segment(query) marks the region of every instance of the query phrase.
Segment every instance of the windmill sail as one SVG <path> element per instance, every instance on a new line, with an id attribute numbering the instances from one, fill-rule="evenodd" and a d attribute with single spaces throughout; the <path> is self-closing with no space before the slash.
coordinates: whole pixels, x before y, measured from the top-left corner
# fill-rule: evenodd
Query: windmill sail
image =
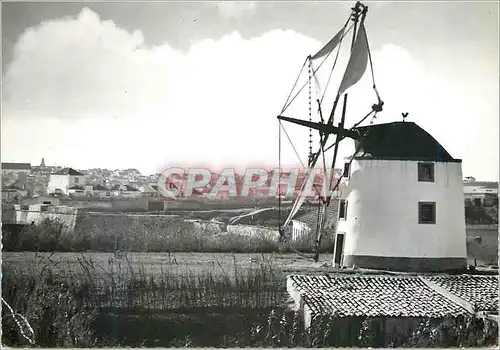
<path id="1" fill-rule="evenodd" d="M 328 54 L 334 50 L 338 45 L 343 37 L 344 33 L 345 27 L 344 27 L 320 50 L 314 55 L 310 57 L 313 60 L 320 58 Z"/>
<path id="2" fill-rule="evenodd" d="M 290 222 L 300 209 L 301 207 L 304 203 L 306 199 L 306 197 L 304 194 L 304 190 L 308 184 L 311 185 L 314 180 L 315 172 L 311 171 L 313 167 L 309 167 L 308 169 L 306 178 L 301 187 L 299 196 L 296 200 L 292 206 L 292 207 L 291 211 L 284 224 L 283 223 L 283 228 L 287 227 Z"/>
<path id="3" fill-rule="evenodd" d="M 365 72 L 367 67 L 368 59 L 368 45 L 367 38 L 363 22 L 361 23 L 355 43 L 352 50 L 351 55 L 338 92 L 338 95 L 342 95 L 347 89 L 357 83 L 361 79 Z"/>

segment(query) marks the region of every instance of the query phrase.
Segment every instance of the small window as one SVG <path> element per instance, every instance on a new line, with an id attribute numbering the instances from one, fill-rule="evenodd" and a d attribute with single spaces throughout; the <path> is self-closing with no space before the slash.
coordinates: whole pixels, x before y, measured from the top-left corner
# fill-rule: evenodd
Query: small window
<path id="1" fill-rule="evenodd" d="M 435 224 L 436 222 L 436 206 L 435 202 L 419 202 L 419 224 Z"/>
<path id="2" fill-rule="evenodd" d="M 339 219 L 346 219 L 347 209 L 347 201 L 345 200 L 340 200 L 339 209 Z"/>
<path id="3" fill-rule="evenodd" d="M 43 201 L 43 204 L 49 204 L 50 206 L 51 202 L 49 201 Z"/>
<path id="4" fill-rule="evenodd" d="M 75 184 L 79 184 L 79 178 L 77 177 L 76 176 L 74 180 Z"/>
<path id="5" fill-rule="evenodd" d="M 345 163 L 344 168 L 343 177 L 348 178 L 349 178 L 350 167 L 350 163 Z"/>
<path id="6" fill-rule="evenodd" d="M 432 163 L 419 163 L 418 166 L 418 181 L 421 182 L 434 182 L 434 164 Z"/>

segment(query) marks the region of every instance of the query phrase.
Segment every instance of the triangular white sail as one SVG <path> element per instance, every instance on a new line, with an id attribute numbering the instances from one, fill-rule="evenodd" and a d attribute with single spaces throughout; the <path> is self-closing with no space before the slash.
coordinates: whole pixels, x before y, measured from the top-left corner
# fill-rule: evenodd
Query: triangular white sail
<path id="1" fill-rule="evenodd" d="M 301 187 L 299 196 L 296 200 L 292 206 L 291 212 L 290 213 L 282 227 L 283 229 L 286 228 L 292 219 L 297 213 L 298 212 L 305 201 L 306 200 L 306 196 L 304 194 L 304 189 L 307 184 L 311 181 L 314 181 L 315 172 L 311 171 L 313 167 L 309 167 L 308 169 L 306 178 Z"/>
<path id="2" fill-rule="evenodd" d="M 340 42 L 344 34 L 345 27 L 344 27 L 320 50 L 314 55 L 310 58 L 313 60 L 320 58 L 328 54 L 335 49 Z"/>
<path id="3" fill-rule="evenodd" d="M 351 54 L 349 61 L 338 92 L 339 96 L 343 94 L 347 89 L 358 82 L 364 74 L 366 70 L 368 61 L 368 47 L 367 38 L 363 22 L 361 24 Z"/>

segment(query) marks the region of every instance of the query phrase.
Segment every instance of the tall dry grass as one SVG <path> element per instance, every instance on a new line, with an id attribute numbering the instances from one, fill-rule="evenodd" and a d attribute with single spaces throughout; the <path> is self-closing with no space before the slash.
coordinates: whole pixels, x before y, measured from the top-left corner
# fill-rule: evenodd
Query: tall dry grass
<path id="1" fill-rule="evenodd" d="M 280 304 L 284 294 L 283 280 L 265 260 L 258 268 L 239 270 L 235 261 L 233 271 L 225 271 L 220 263 L 217 268 L 222 269 L 216 273 L 213 269 L 206 269 L 198 272 L 188 271 L 182 274 L 170 270 L 167 265 L 159 274 L 149 275 L 144 266 L 134 269 L 127 258 L 112 258 L 111 269 L 106 270 L 81 254 L 79 260 L 79 273 L 72 272 L 71 267 L 58 262 L 53 262 L 50 256 L 37 256 L 28 263 L 34 266 L 30 269 L 7 265 L 3 267 L 2 296 L 17 314 L 22 315 L 29 323 L 34 332 L 34 341 L 37 346 L 58 347 L 80 347 L 97 346 L 103 340 L 96 336 L 95 324 L 101 316 L 114 310 L 133 310 L 136 314 L 149 310 L 157 312 L 170 312 L 174 310 L 213 309 L 235 309 L 258 310 L 267 309 Z M 17 324 L 9 321 L 9 311 L 3 308 L 3 343 L 14 346 L 29 345 L 21 335 Z"/>
<path id="2" fill-rule="evenodd" d="M 314 245 L 314 238 L 311 234 L 293 242 L 280 242 L 265 236 L 253 236 L 229 234 L 215 234 L 206 230 L 197 229 L 178 220 L 157 220 L 153 217 L 149 220 L 139 220 L 135 218 L 120 218 L 119 220 L 102 217 L 97 217 L 96 221 L 87 220 L 85 225 L 78 225 L 74 232 L 65 232 L 62 222 L 52 219 L 46 219 L 38 224 L 21 227 L 7 226 L 2 228 L 2 242 L 4 251 L 77 252 L 91 251 L 96 252 L 131 251 L 136 252 L 194 252 L 217 253 L 271 253 L 275 252 L 286 253 L 297 251 L 312 254 Z M 321 253 L 331 253 L 333 249 L 333 234 L 324 237 L 321 243 Z"/>
<path id="3" fill-rule="evenodd" d="M 19 327 L 27 327 L 16 323 L 7 308 L 2 308 L 2 343 L 11 346 L 63 347 L 122 346 L 174 347 L 183 346 L 242 347 L 326 347 L 336 346 L 391 347 L 489 346 L 497 344 L 498 325 L 481 318 L 472 317 L 440 320 L 422 320 L 410 333 L 384 334 L 383 320 L 359 317 L 342 319 L 325 317 L 315 318 L 309 332 L 305 332 L 301 315 L 285 308 L 285 279 L 264 257 L 260 265 L 250 270 L 239 270 L 235 259 L 230 272 L 220 264 L 214 268 L 194 272 L 187 270 L 183 273 L 175 272 L 167 264 L 160 274 L 149 275 L 144 265 L 135 269 L 125 256 L 110 259 L 111 269 L 106 270 L 82 254 L 79 258 L 79 273 L 73 272 L 69 266 L 51 260 L 50 256 L 38 256 L 29 263 L 34 266 L 30 269 L 8 265 L 3 267 L 2 297 L 11 307 L 13 312 L 27 320 L 33 333 L 23 330 L 33 338 L 35 344 L 30 344 L 21 334 Z"/>

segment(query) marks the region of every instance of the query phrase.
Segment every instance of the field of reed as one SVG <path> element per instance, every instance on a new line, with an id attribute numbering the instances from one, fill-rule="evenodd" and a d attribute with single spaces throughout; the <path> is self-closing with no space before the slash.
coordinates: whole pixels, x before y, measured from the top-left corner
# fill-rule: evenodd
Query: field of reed
<path id="1" fill-rule="evenodd" d="M 166 266 L 156 275 L 148 274 L 147 269 L 132 265 L 127 257 L 111 259 L 112 268 L 103 272 L 102 267 L 81 253 L 78 260 L 82 273 L 76 273 L 60 264 L 56 267 L 48 255 L 35 256 L 29 263 L 32 268 L 9 263 L 3 265 L 2 296 L 4 306 L 2 310 L 2 343 L 8 346 L 63 347 L 110 347 L 114 346 L 149 347 L 270 347 L 387 346 L 429 347 L 450 346 L 483 346 L 497 344 L 498 327 L 496 323 L 478 318 L 439 320 L 422 320 L 411 334 L 385 336 L 379 326 L 379 320 L 360 317 L 349 320 L 331 319 L 327 318 L 315 320 L 315 327 L 308 332 L 304 332 L 301 315 L 288 310 L 285 288 L 285 276 L 264 256 L 259 264 L 249 269 L 240 269 L 234 257 L 233 272 L 220 263 L 219 274 L 212 269 L 187 270 L 182 275 Z"/>
<path id="2" fill-rule="evenodd" d="M 62 223 L 53 219 L 46 219 L 38 224 L 24 226 L 6 225 L 2 226 L 2 242 L 4 251 L 13 252 L 17 251 L 64 252 L 111 252 L 120 251 L 143 252 L 167 252 L 242 253 L 267 253 L 278 252 L 285 253 L 298 250 L 307 253 L 312 253 L 314 245 L 313 236 L 308 236 L 294 242 L 279 242 L 266 236 L 253 236 L 230 234 L 215 234 L 207 230 L 197 229 L 181 220 L 165 218 L 161 220 L 154 218 L 147 220 L 130 217 L 98 217 L 90 219 L 78 217 L 77 221 L 86 221 L 77 225 L 74 232 L 66 232 Z M 333 238 L 331 234 L 323 238 L 321 246 L 321 252 L 329 253 L 333 252 Z"/>

